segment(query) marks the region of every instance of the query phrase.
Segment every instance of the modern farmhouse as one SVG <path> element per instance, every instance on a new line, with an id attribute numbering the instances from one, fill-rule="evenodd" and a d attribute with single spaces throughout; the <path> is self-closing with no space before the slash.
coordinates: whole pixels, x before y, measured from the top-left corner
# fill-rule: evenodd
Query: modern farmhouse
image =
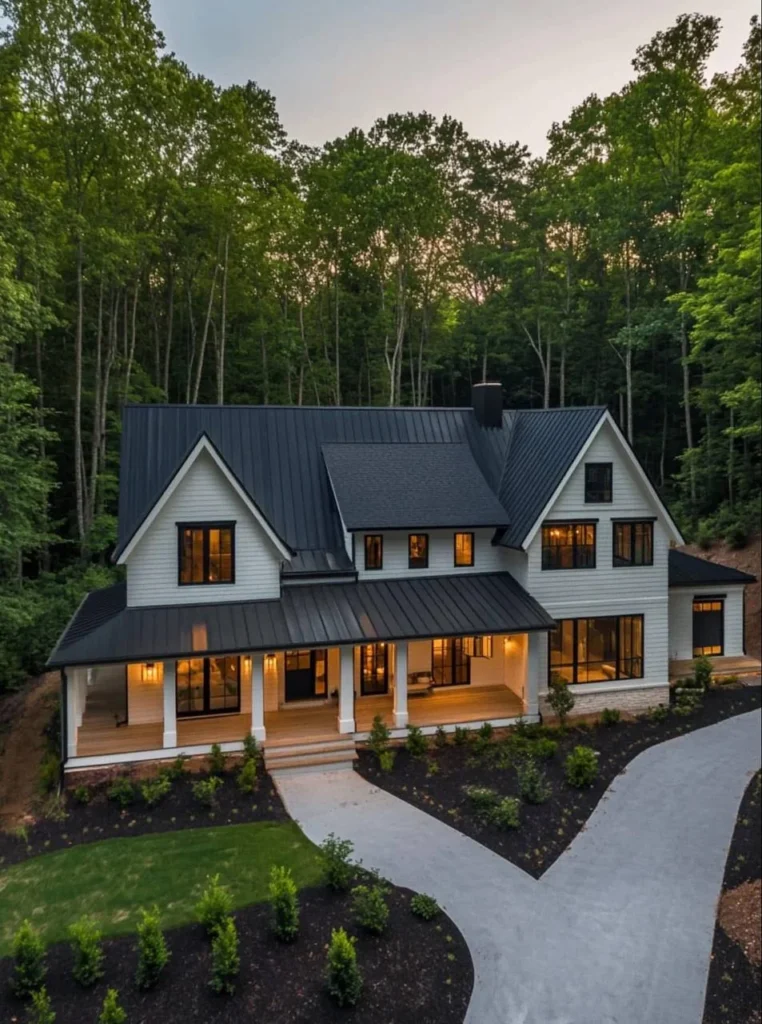
<path id="1" fill-rule="evenodd" d="M 396 731 L 415 723 L 427 731 L 538 719 L 554 673 L 574 687 L 577 713 L 608 707 L 636 710 L 667 701 L 671 665 L 704 653 L 718 659 L 744 655 L 743 593 L 752 576 L 672 550 L 682 536 L 609 412 L 601 407 L 504 412 L 500 384 L 475 385 L 472 407 L 450 409 L 169 406 L 129 406 L 124 410 L 117 561 L 126 567 L 126 582 L 87 595 L 64 632 L 48 664 L 62 671 L 66 770 L 207 752 L 213 742 L 236 751 L 248 732 L 264 745 L 269 767 L 350 762 L 377 713 Z"/>

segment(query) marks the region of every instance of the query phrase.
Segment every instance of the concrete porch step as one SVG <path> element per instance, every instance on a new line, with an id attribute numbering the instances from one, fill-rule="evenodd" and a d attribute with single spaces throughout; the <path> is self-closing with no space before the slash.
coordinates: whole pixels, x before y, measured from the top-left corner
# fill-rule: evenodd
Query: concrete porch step
<path id="1" fill-rule="evenodd" d="M 326 741 L 315 741 L 272 747 L 266 743 L 264 749 L 264 760 L 266 769 L 271 772 L 302 770 L 350 767 L 358 757 L 353 739 L 339 738 Z"/>

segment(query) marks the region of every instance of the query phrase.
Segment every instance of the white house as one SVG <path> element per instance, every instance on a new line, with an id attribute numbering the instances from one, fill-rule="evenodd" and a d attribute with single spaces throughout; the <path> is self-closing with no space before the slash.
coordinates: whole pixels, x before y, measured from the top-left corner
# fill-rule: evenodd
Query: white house
<path id="1" fill-rule="evenodd" d="M 377 713 L 401 736 L 409 723 L 428 731 L 538 719 L 554 674 L 574 688 L 578 713 L 611 706 L 634 711 L 667 701 L 670 666 L 702 652 L 716 658 L 743 654 L 743 588 L 754 577 L 674 550 L 683 538 L 606 408 L 504 411 L 500 384 L 475 385 L 472 408 L 447 409 L 169 406 L 131 406 L 124 409 L 118 543 L 114 558 L 126 567 L 126 583 L 88 594 L 61 637 L 48 665 L 62 670 L 66 770 L 209 751 L 212 742 L 235 751 L 249 732 L 264 744 L 269 766 L 350 762 Z"/>

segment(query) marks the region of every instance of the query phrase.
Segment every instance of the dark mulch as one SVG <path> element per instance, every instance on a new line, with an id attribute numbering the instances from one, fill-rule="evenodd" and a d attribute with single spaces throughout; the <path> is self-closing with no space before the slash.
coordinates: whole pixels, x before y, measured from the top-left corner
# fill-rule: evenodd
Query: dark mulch
<path id="1" fill-rule="evenodd" d="M 394 888 L 389 897 L 391 916 L 387 933 L 377 938 L 351 925 L 350 896 L 318 888 L 301 892 L 301 930 L 297 941 L 289 946 L 277 942 L 269 931 L 269 908 L 258 904 L 235 913 L 240 942 L 241 970 L 234 996 L 215 996 L 208 987 L 211 960 L 209 946 L 201 926 L 191 925 L 171 931 L 167 936 L 172 956 L 164 977 L 155 989 L 141 994 L 133 984 L 137 959 L 134 936 L 105 941 L 106 975 L 92 991 L 79 988 L 71 976 L 72 956 L 67 944 L 57 944 L 48 951 L 47 987 L 56 1015 L 56 1024 L 80 1024 L 97 1020 L 107 986 L 117 988 L 130 1024 L 185 1024 L 190 1021 L 231 1023 L 257 1021 L 278 1024 L 308 1022 L 361 1021 L 365 1024 L 460 1024 L 464 1018 L 473 985 L 473 967 L 466 943 L 452 922 L 443 914 L 429 923 L 414 916 L 409 909 L 410 891 Z M 337 1007 L 326 992 L 324 980 L 326 949 L 332 928 L 341 926 L 357 936 L 358 961 L 364 980 L 363 996 L 355 1009 Z M 25 1020 L 23 1005 L 8 993 L 12 961 L 0 959 L 0 1020 Z"/>
<path id="2" fill-rule="evenodd" d="M 759 707 L 762 702 L 760 687 L 711 690 L 705 694 L 703 707 L 686 718 L 670 713 L 663 721 L 655 721 L 645 716 L 611 726 L 570 726 L 565 735 L 558 737 L 559 748 L 553 759 L 541 763 L 553 791 L 548 801 L 540 806 L 522 805 L 520 829 L 505 832 L 479 819 L 472 811 L 462 790 L 465 785 L 488 786 L 506 797 L 518 794 L 515 767 L 498 767 L 495 762 L 501 747 L 499 739 L 479 755 L 471 742 L 457 747 L 451 739 L 446 747 L 440 748 L 431 743 L 428 755 L 419 759 L 400 748 L 392 773 L 382 773 L 372 752 L 362 750 L 357 768 L 365 778 L 467 834 L 537 878 L 558 858 L 584 825 L 611 782 L 639 752 L 652 745 Z M 599 777 L 589 789 L 571 789 L 565 781 L 563 763 L 568 752 L 577 744 L 592 746 L 599 754 Z M 438 766 L 437 774 L 431 774 L 432 763 Z"/>
<path id="3" fill-rule="evenodd" d="M 744 1024 L 756 1020 L 762 1006 L 762 974 L 759 966 L 749 962 L 740 945 L 730 939 L 718 922 L 715 930 L 703 1020 L 704 1024 Z M 762 795 L 760 789 L 760 774 L 748 786 L 741 804 L 725 868 L 723 892 L 731 890 L 742 884 L 759 880 L 762 876 Z"/>
<path id="4" fill-rule="evenodd" d="M 222 774 L 223 784 L 216 793 L 216 806 L 211 810 L 202 806 L 192 794 L 192 784 L 208 776 L 207 772 L 187 772 L 183 778 L 175 781 L 169 794 L 155 807 L 149 808 L 138 794 L 133 804 L 124 811 L 106 795 L 113 778 L 88 786 L 92 796 L 91 802 L 83 806 L 73 798 L 73 788 L 81 783 L 78 777 L 69 782 L 63 801 L 64 816 L 57 811 L 53 817 L 40 817 L 25 827 L 26 834 L 0 832 L 0 867 L 5 867 L 39 854 L 84 843 L 120 836 L 130 836 L 214 825 L 239 824 L 263 820 L 288 820 L 288 816 L 270 778 L 260 765 L 255 793 L 246 795 L 237 788 L 235 770 L 232 766 Z M 147 777 L 144 769 L 142 778 L 130 776 L 137 786 Z"/>

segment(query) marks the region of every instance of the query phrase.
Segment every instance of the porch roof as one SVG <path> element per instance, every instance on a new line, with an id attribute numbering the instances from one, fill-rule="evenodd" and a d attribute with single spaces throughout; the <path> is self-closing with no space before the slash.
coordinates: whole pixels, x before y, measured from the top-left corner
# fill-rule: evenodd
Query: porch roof
<path id="1" fill-rule="evenodd" d="M 424 638 L 550 630 L 555 620 L 506 572 L 283 587 L 281 599 L 257 601 L 127 608 L 124 583 L 90 593 L 73 617 L 48 662 L 49 668 L 118 662 L 156 660 L 193 655 L 233 653 Z"/>
<path id="2" fill-rule="evenodd" d="M 715 562 L 675 549 L 669 549 L 669 587 L 743 584 L 755 582 L 755 576 L 724 564 Z"/>

